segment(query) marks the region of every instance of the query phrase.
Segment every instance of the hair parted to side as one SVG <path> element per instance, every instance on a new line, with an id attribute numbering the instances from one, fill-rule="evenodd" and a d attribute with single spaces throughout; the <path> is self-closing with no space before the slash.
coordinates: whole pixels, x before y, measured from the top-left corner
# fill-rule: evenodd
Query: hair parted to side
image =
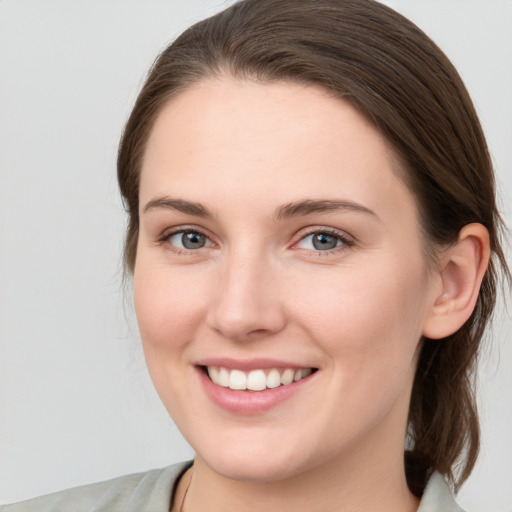
<path id="1" fill-rule="evenodd" d="M 424 340 L 414 383 L 409 414 L 409 448 L 405 455 L 408 484 L 413 494 L 420 495 L 431 472 L 437 470 L 451 480 L 456 488 L 468 477 L 474 465 L 479 447 L 479 431 L 473 384 L 478 349 L 495 305 L 499 266 L 511 278 L 499 240 L 501 220 L 496 207 L 492 165 L 480 124 L 470 98 L 457 72 L 444 54 L 419 28 L 395 11 L 373 0 L 244 0 L 188 29 L 163 51 L 154 64 L 136 102 L 123 134 L 118 153 L 118 181 L 129 217 L 125 248 L 125 263 L 130 272 L 134 269 L 139 225 L 139 179 L 146 143 L 156 118 L 170 99 L 200 80 L 223 75 L 258 81 L 288 81 L 321 86 L 351 103 L 376 126 L 393 147 L 403 167 L 403 178 L 416 198 L 428 253 L 435 258 L 435 248 L 456 242 L 460 228 L 469 223 L 481 223 L 488 229 L 493 255 L 472 316 L 458 332 L 442 340 Z"/>

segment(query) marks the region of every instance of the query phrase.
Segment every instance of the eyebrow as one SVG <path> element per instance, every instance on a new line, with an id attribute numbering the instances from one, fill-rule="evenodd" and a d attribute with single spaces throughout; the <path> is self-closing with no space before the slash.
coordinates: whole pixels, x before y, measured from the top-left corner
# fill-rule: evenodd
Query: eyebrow
<path id="1" fill-rule="evenodd" d="M 286 205 L 279 207 L 274 214 L 275 220 L 281 220 L 287 218 L 299 216 L 303 216 L 314 213 L 323 213 L 331 211 L 346 210 L 367 214 L 373 216 L 377 219 L 380 220 L 377 214 L 370 209 L 356 202 L 345 200 L 326 200 L 322 199 L 318 200 L 310 200 L 308 199 L 290 203 Z"/>
<path id="2" fill-rule="evenodd" d="M 144 206 L 143 211 L 145 213 L 154 209 L 172 209 L 187 214 L 203 218 L 213 218 L 213 214 L 203 205 L 201 203 L 167 197 L 160 197 L 151 200 Z"/>
<path id="3" fill-rule="evenodd" d="M 370 215 L 380 220 L 376 213 L 370 209 L 356 202 L 345 200 L 338 200 L 324 199 L 314 200 L 308 199 L 290 203 L 277 208 L 273 215 L 274 220 L 278 221 L 294 217 L 305 216 L 309 214 L 343 210 L 353 211 Z M 171 198 L 166 196 L 150 200 L 143 208 L 143 213 L 155 209 L 170 209 L 198 217 L 211 219 L 215 217 L 210 210 L 201 203 L 185 200 Z"/>

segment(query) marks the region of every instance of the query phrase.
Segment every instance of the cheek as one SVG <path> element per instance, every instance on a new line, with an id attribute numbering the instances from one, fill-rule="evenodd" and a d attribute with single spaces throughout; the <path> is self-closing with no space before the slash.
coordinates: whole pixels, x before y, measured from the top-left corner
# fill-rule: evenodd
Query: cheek
<path id="1" fill-rule="evenodd" d="M 427 284 L 421 261 L 413 265 L 400 265 L 400 260 L 390 259 L 387 265 L 385 261 L 371 269 L 370 265 L 359 269 L 352 268 L 342 269 L 336 279 L 316 279 L 308 294 L 301 294 L 305 298 L 300 307 L 305 316 L 304 323 L 311 331 L 311 335 L 332 358 L 333 363 L 344 366 L 344 375 L 371 374 L 381 376 L 390 376 L 397 371 L 402 375 L 408 370 L 420 339 L 425 310 Z"/>
<path id="2" fill-rule="evenodd" d="M 314 339 L 327 356 L 331 368 L 333 401 L 340 405 L 333 411 L 329 409 L 326 413 L 331 415 L 331 423 L 337 423 L 363 435 L 388 416 L 393 425 L 401 424 L 409 403 L 409 394 L 415 369 L 416 353 L 421 336 L 421 328 L 424 311 L 423 283 L 416 273 L 390 272 L 393 267 L 388 267 L 388 273 L 357 272 L 352 268 L 343 278 L 330 283 L 330 293 L 307 294 L 307 302 L 300 307 L 309 314 L 304 320 L 310 330 L 310 337 Z"/>
<path id="3" fill-rule="evenodd" d="M 208 281 L 205 275 L 198 274 L 197 269 L 193 271 L 185 269 L 176 272 L 167 265 L 161 265 L 157 262 L 146 262 L 143 255 L 137 262 L 134 273 L 134 296 L 135 308 L 141 336 L 145 351 L 166 351 L 170 349 L 178 350 L 193 338 L 194 332 L 199 323 L 198 319 L 202 316 L 205 308 L 205 299 L 207 295 Z"/>
<path id="4" fill-rule="evenodd" d="M 206 282 L 187 271 L 177 272 L 167 265 L 162 265 L 141 255 L 138 259 L 134 272 L 134 301 L 138 324 L 146 362 L 153 384 L 163 403 L 176 422 L 180 425 L 184 411 L 194 412 L 187 379 L 189 368 L 187 357 L 187 348 L 192 340 L 198 337 L 197 331 L 205 308 Z"/>

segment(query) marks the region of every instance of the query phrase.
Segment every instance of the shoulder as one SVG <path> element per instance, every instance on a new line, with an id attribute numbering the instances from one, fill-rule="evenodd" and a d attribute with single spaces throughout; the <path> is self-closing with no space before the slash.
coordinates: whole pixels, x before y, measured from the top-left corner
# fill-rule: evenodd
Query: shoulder
<path id="1" fill-rule="evenodd" d="M 147 472 L 128 475 L 106 481 L 78 487 L 28 500 L 10 505 L 0 506 L 0 512 L 121 512 L 142 512 L 146 511 L 157 512 L 168 512 L 174 486 L 180 475 L 190 466 L 192 462 L 185 462 L 164 468 L 151 470 Z"/>
<path id="2" fill-rule="evenodd" d="M 435 472 L 431 477 L 428 482 L 424 492 L 417 512 L 464 512 L 457 504 L 447 484 L 441 474 Z"/>

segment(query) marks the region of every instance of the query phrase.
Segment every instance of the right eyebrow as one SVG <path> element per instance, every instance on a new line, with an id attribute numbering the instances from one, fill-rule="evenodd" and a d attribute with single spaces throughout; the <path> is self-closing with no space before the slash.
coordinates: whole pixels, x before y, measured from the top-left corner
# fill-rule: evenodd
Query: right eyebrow
<path id="1" fill-rule="evenodd" d="M 143 209 L 143 213 L 156 209 L 172 209 L 187 214 L 203 218 L 213 218 L 213 214 L 203 205 L 201 203 L 171 198 L 167 196 L 153 198 L 145 204 Z"/>
<path id="2" fill-rule="evenodd" d="M 335 200 L 329 199 L 325 199 L 313 200 L 308 199 L 300 201 L 294 202 L 285 205 L 277 209 L 274 214 L 274 218 L 277 220 L 299 216 L 305 216 L 314 213 L 325 213 L 331 211 L 353 211 L 371 215 L 378 220 L 380 220 L 375 212 L 363 205 L 352 201 L 340 199 Z"/>

